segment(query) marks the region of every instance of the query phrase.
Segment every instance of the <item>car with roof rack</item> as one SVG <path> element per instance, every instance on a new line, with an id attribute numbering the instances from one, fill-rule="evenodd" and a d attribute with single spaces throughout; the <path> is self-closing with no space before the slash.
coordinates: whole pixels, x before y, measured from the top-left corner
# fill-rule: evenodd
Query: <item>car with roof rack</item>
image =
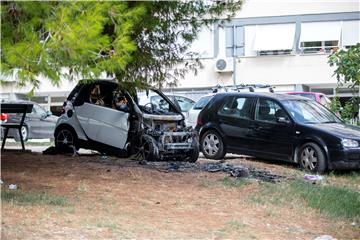
<path id="1" fill-rule="evenodd" d="M 307 98 L 285 94 L 267 93 L 219 93 L 214 96 L 199 114 L 196 129 L 199 133 L 200 141 L 200 148 L 206 158 L 213 159 L 222 159 L 226 153 L 233 153 L 254 156 L 259 158 L 280 160 L 298 163 L 303 168 L 309 171 L 322 173 L 327 170 L 348 168 L 353 169 L 360 169 L 360 128 L 352 125 L 347 125 L 332 112 L 320 104 Z"/>

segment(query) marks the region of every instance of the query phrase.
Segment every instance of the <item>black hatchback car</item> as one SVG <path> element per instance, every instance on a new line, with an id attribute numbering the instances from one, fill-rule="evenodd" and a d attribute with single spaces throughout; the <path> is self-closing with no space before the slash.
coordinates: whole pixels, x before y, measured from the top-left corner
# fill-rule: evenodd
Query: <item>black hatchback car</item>
<path id="1" fill-rule="evenodd" d="M 233 153 L 249 155 L 261 158 L 282 160 L 299 163 L 301 167 L 309 171 L 321 173 L 328 169 L 360 168 L 360 127 L 346 125 L 330 111 L 326 108 L 312 100 L 301 97 L 284 94 L 264 93 L 221 93 L 216 95 L 199 114 L 196 128 L 200 135 L 200 147 L 206 158 L 215 159 L 222 159 L 226 153 Z"/>

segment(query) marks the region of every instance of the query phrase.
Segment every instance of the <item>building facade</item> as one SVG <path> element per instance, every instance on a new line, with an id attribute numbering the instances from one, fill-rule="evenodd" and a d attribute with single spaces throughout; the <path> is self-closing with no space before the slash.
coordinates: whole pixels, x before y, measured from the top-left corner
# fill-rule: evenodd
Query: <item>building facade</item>
<path id="1" fill-rule="evenodd" d="M 348 48 L 360 42 L 360 1 L 305 1 L 277 0 L 273 1 L 251 0 L 245 2 L 241 11 L 230 21 L 221 21 L 210 28 L 202 31 L 198 39 L 194 44 L 200 51 L 202 62 L 204 66 L 197 75 L 188 74 L 185 79 L 179 82 L 178 89 L 200 89 L 208 86 L 242 84 L 259 84 L 275 86 L 275 91 L 281 92 L 294 91 L 315 91 L 322 92 L 331 96 L 338 95 L 344 97 L 353 96 L 353 90 L 342 86 L 336 94 L 337 81 L 334 75 L 334 69 L 328 65 L 328 57 L 332 52 L 342 48 Z"/>

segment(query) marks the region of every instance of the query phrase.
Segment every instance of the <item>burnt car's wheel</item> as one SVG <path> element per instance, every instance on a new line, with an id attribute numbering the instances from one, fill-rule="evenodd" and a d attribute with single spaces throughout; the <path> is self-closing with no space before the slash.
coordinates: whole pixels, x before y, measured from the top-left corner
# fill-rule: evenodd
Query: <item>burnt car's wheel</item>
<path id="1" fill-rule="evenodd" d="M 217 132 L 213 130 L 209 130 L 202 135 L 200 143 L 202 152 L 206 158 L 213 159 L 222 159 L 225 155 L 226 154 L 223 141 L 221 137 Z"/>
<path id="2" fill-rule="evenodd" d="M 306 143 L 300 148 L 299 155 L 299 161 L 300 167 L 301 167 L 307 171 L 309 171 L 315 173 L 323 173 L 326 169 L 326 158 L 323 151 L 320 146 L 315 143 L 309 142 L 310 143 Z"/>
<path id="3" fill-rule="evenodd" d="M 23 138 L 23 140 L 25 143 L 28 139 L 29 134 L 29 130 L 27 126 L 23 126 L 21 129 L 21 133 Z M 20 138 L 18 130 L 16 130 L 16 133 L 14 135 L 14 139 L 16 142 L 20 142 L 21 141 Z"/>
<path id="4" fill-rule="evenodd" d="M 72 129 L 65 127 L 61 127 L 63 128 L 56 129 L 55 134 L 55 145 L 56 149 L 60 152 L 72 152 L 74 146 L 76 149 L 80 149 L 78 147 L 78 143 L 77 136 Z"/>
<path id="5" fill-rule="evenodd" d="M 197 140 L 195 139 L 193 139 L 193 150 L 189 151 L 187 154 L 186 162 L 187 161 L 191 163 L 195 163 L 197 160 L 199 156 L 199 145 Z"/>
<path id="6" fill-rule="evenodd" d="M 151 137 L 147 135 L 144 135 L 143 138 L 143 143 L 142 147 L 143 155 L 144 160 L 150 161 L 154 161 L 158 160 L 159 156 L 158 157 L 158 152 L 155 140 Z"/>
<path id="7" fill-rule="evenodd" d="M 199 149 L 194 149 L 189 152 L 187 157 L 186 160 L 191 163 L 195 163 L 197 160 L 199 156 Z"/>

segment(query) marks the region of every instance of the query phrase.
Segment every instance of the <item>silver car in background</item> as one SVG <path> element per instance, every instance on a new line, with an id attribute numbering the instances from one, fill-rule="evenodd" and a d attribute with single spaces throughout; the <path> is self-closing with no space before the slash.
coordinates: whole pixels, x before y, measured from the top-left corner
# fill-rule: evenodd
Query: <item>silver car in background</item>
<path id="1" fill-rule="evenodd" d="M 52 115 L 51 111 L 46 111 L 43 107 L 36 103 L 31 101 L 26 101 L 18 100 L 16 101 L 5 101 L 11 103 L 29 103 L 33 104 L 33 108 L 31 113 L 26 114 L 26 119 L 25 117 L 24 125 L 21 130 L 22 135 L 25 142 L 29 139 L 46 139 L 50 138 L 50 139 L 54 138 L 54 134 L 55 126 L 59 117 Z M 2 117 L 2 121 L 9 123 L 16 123 L 21 121 L 22 114 L 8 113 L 4 113 Z M 8 136 L 10 138 L 14 138 L 16 142 L 21 140 L 17 129 L 9 129 Z M 2 130 L 1 128 L 1 138 L 3 137 Z"/>

